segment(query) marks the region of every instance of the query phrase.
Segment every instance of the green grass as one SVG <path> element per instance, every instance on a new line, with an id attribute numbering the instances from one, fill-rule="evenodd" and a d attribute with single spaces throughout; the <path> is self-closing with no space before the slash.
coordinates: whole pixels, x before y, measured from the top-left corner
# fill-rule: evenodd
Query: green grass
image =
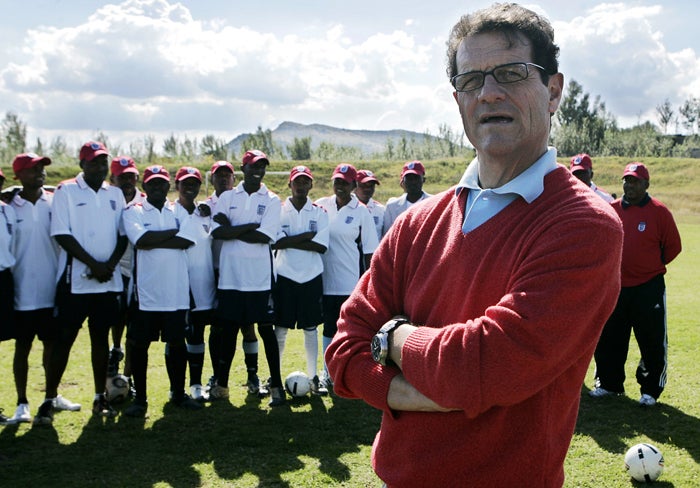
<path id="1" fill-rule="evenodd" d="M 266 401 L 246 397 L 244 385 L 245 370 L 239 344 L 231 376 L 231 402 L 213 403 L 200 412 L 182 412 L 166 406 L 167 386 L 162 344 L 151 345 L 149 377 L 149 418 L 143 421 L 120 416 L 111 421 L 91 418 L 92 385 L 87 332 L 84 328 L 75 346 L 59 392 L 83 405 L 83 412 L 58 412 L 52 427 L 36 428 L 26 425 L 0 427 L 0 487 L 52 486 L 205 487 L 379 487 L 381 483 L 372 472 L 369 461 L 372 440 L 379 426 L 380 413 L 362 402 L 330 397 L 298 400 L 283 408 L 271 410 Z M 700 487 L 700 379 L 697 276 L 700 265 L 700 221 L 693 209 L 700 205 L 700 196 L 691 190 L 700 167 L 696 160 L 650 161 L 653 193 L 669 204 L 679 222 L 685 250 L 669 268 L 667 278 L 670 380 L 658 406 L 645 410 L 637 406 L 638 391 L 633 371 L 639 356 L 633 339 L 627 364 L 626 396 L 593 401 L 585 393 L 592 385 L 593 365 L 586 376 L 577 428 L 566 463 L 566 487 L 610 488 L 640 486 L 625 475 L 622 457 L 629 446 L 641 441 L 658 445 L 665 457 L 666 469 L 656 486 L 682 488 Z M 5 379 L 0 385 L 0 404 L 11 416 L 16 398 L 11 374 L 13 343 L 4 341 L 0 345 L 0 371 Z M 455 182 L 463 170 L 463 161 L 428 162 L 428 191 L 435 192 Z M 609 191 L 621 192 L 620 176 L 625 160 L 596 161 L 596 181 Z M 41 345 L 37 341 L 31 357 L 29 400 L 33 414 L 43 398 L 43 374 L 40 364 Z M 401 163 L 367 164 L 382 177 L 380 201 L 397 193 Z M 303 333 L 290 332 L 283 365 L 283 375 L 304 367 Z M 330 193 L 327 178 L 335 164 L 331 163 L 310 164 L 317 176 L 316 197 Z M 286 196 L 284 177 L 267 177 L 269 187 Z M 267 377 L 267 367 L 261 346 L 260 377 Z M 523 469 L 537 469 L 536 451 L 529 466 Z"/>

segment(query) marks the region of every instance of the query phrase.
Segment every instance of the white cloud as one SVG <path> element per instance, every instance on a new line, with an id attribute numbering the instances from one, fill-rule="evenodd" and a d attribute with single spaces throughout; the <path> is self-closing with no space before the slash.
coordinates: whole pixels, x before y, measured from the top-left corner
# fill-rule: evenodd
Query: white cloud
<path id="1" fill-rule="evenodd" d="M 192 14 L 199 5 L 189 8 L 172 0 L 126 0 L 119 4 L 103 5 L 58 27 L 32 27 L 3 52 L 8 61 L 0 66 L 0 110 L 14 110 L 29 124 L 30 134 L 54 135 L 73 131 L 87 138 L 99 129 L 117 140 L 135 134 L 154 134 L 161 137 L 174 133 L 199 137 L 211 133 L 228 138 L 260 126 L 273 128 L 286 119 L 302 123 L 322 123 L 350 128 L 431 130 L 434 134 L 443 123 L 461 132 L 459 117 L 444 70 L 445 36 L 449 29 L 413 9 L 389 23 L 376 18 L 349 19 L 341 14 L 324 16 L 321 20 L 310 14 L 283 22 L 272 15 L 270 23 L 255 21 L 256 16 L 227 8 L 227 18 L 196 19 Z M 659 26 L 667 7 L 603 3 L 566 21 L 554 21 L 557 41 L 562 47 L 561 68 L 568 79 L 576 79 L 591 96 L 599 95 L 622 125 L 636 123 L 638 118 L 655 120 L 655 107 L 668 97 L 676 107 L 690 96 L 700 96 L 700 64 L 697 53 L 689 48 L 669 51 Z M 395 9 L 382 12 L 378 6 L 377 17 L 393 15 Z"/>
<path id="2" fill-rule="evenodd" d="M 664 36 L 655 26 L 655 21 L 664 14 L 663 6 L 631 6 L 627 4 L 600 4 L 585 14 L 568 22 L 555 22 L 555 30 L 561 49 L 561 69 L 569 79 L 575 79 L 593 96 L 600 95 L 607 108 L 623 126 L 646 120 L 656 122 L 655 108 L 667 98 L 675 105 L 682 103 L 687 95 L 699 92 L 697 82 L 694 88 L 687 87 L 689 80 L 697 80 L 700 67 L 700 61 L 693 51 L 687 49 L 677 53 L 669 51 L 664 44 Z"/>

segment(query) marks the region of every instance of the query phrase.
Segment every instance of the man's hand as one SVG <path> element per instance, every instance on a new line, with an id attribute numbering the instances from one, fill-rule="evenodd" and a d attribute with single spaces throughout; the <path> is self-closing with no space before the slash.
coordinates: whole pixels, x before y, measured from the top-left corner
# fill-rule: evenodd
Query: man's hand
<path id="1" fill-rule="evenodd" d="M 205 203 L 201 203 L 197 206 L 200 216 L 207 217 L 211 216 L 211 209 L 209 205 Z"/>
<path id="2" fill-rule="evenodd" d="M 226 215 L 220 212 L 213 217 L 214 222 L 215 222 L 220 225 L 230 225 L 230 221 Z"/>
<path id="3" fill-rule="evenodd" d="M 100 262 L 96 261 L 89 266 L 90 270 L 89 278 L 95 279 L 101 283 L 107 282 L 111 280 L 114 272 L 114 267 L 105 262 Z"/>
<path id="4" fill-rule="evenodd" d="M 439 405 L 424 395 L 406 380 L 402 373 L 392 378 L 387 397 L 387 402 L 391 410 L 404 411 L 441 412 L 459 411 L 458 409 L 446 408 Z"/>

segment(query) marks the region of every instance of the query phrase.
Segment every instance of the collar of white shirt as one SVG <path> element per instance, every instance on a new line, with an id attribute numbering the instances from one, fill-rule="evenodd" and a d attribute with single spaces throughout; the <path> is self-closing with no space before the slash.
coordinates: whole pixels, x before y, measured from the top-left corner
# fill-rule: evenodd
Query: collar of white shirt
<path id="1" fill-rule="evenodd" d="M 555 148 L 550 147 L 537 161 L 515 178 L 504 185 L 500 187 L 491 189 L 492 192 L 498 194 L 516 194 L 522 197 L 526 202 L 530 203 L 536 199 L 544 190 L 544 176 L 558 167 L 556 159 L 557 153 Z M 477 157 L 469 164 L 456 188 L 457 196 L 463 188 L 480 191 L 481 187 L 479 186 L 478 173 L 479 162 Z"/>

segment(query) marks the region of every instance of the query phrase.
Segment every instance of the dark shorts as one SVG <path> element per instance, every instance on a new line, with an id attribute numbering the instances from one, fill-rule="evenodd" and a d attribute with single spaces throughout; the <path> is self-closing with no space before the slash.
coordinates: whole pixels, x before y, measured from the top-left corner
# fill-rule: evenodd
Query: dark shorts
<path id="1" fill-rule="evenodd" d="M 247 292 L 235 290 L 225 290 L 217 289 L 217 295 L 218 303 L 216 312 L 216 316 L 226 322 L 241 325 L 256 323 L 274 323 L 274 309 L 271 291 L 255 291 Z"/>
<path id="2" fill-rule="evenodd" d="M 195 326 L 202 327 L 211 324 L 214 311 L 212 310 L 203 310 L 201 311 L 189 311 L 188 316 L 188 323 Z"/>
<path id="3" fill-rule="evenodd" d="M 340 314 L 340 310 L 343 304 L 350 296 L 323 295 L 323 321 L 324 325 L 323 332 L 323 336 L 331 338 L 333 337 L 337 331 L 337 322 Z"/>
<path id="4" fill-rule="evenodd" d="M 120 313 L 123 315 L 127 314 L 129 310 L 128 303 L 129 303 L 128 298 L 128 290 L 130 278 L 122 274 L 123 290 L 119 293 L 120 297 Z"/>
<path id="5" fill-rule="evenodd" d="M 14 308 L 14 282 L 11 270 L 7 269 L 0 272 L 0 341 L 8 340 L 13 338 L 16 332 Z"/>
<path id="6" fill-rule="evenodd" d="M 323 321 L 322 310 L 323 287 L 321 274 L 315 278 L 305 283 L 299 283 L 279 275 L 273 293 L 276 319 L 274 325 L 286 328 L 313 329 Z"/>
<path id="7" fill-rule="evenodd" d="M 51 341 L 57 339 L 59 330 L 53 315 L 53 307 L 29 311 L 15 311 L 16 323 L 16 334 L 15 336 L 18 341 L 31 342 L 36 336 L 42 341 Z"/>
<path id="8" fill-rule="evenodd" d="M 184 341 L 186 332 L 186 316 L 187 310 L 178 310 L 176 311 L 138 311 L 129 323 L 127 329 L 127 339 L 132 340 L 138 344 L 147 344 L 151 342 L 156 342 L 160 340 L 167 343 L 178 343 Z"/>
<path id="9" fill-rule="evenodd" d="M 121 297 L 120 292 L 111 292 L 80 294 L 71 293 L 70 285 L 65 283 L 65 273 L 57 286 L 55 305 L 57 325 L 60 329 L 80 329 L 87 318 L 89 328 L 95 327 L 108 329 L 120 321 Z"/>

